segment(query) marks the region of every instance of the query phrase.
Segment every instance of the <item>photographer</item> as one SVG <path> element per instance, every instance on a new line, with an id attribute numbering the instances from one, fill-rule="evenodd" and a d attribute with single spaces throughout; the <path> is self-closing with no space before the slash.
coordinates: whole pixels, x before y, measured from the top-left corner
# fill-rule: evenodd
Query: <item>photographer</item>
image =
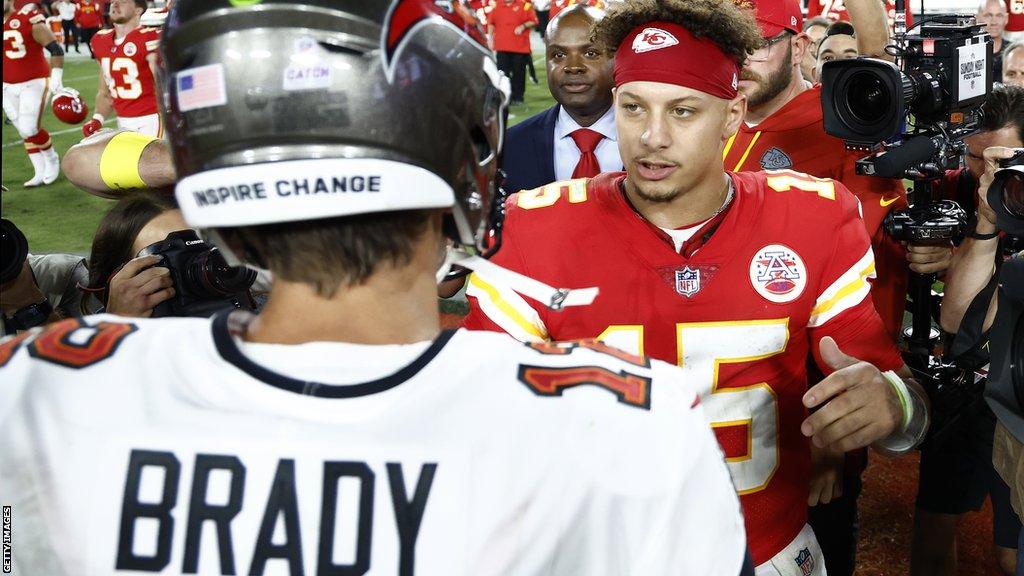
<path id="1" fill-rule="evenodd" d="M 910 565 L 912 574 L 954 574 L 956 566 L 956 525 L 960 515 L 968 511 L 980 509 L 987 496 L 992 500 L 995 558 L 1001 570 L 1014 575 L 1014 560 L 1020 523 L 1015 521 L 1008 499 L 1008 488 L 993 475 L 991 466 L 993 413 L 980 401 L 963 412 L 948 440 L 922 451 L 920 483 L 914 513 L 914 530 Z M 981 131 L 964 139 L 968 147 L 967 168 L 948 172 L 942 184 L 941 196 L 958 202 L 969 212 L 977 209 L 975 228 L 954 253 L 950 247 L 936 247 L 932 253 L 908 253 L 908 257 L 922 258 L 910 267 L 917 272 L 937 272 L 957 261 L 959 270 L 947 272 L 945 291 L 942 302 L 942 329 L 954 335 L 972 298 L 964 294 L 978 281 L 983 287 L 991 277 L 997 244 L 990 235 L 995 231 L 995 216 L 983 198 L 987 189 L 984 151 L 990 147 L 1022 147 L 1024 141 L 1024 88 L 996 85 L 984 101 Z M 988 270 L 977 268 L 982 262 L 979 251 L 986 253 Z M 974 280 L 965 286 L 965 275 Z"/>
<path id="2" fill-rule="evenodd" d="M 1020 313 L 1021 288 L 1019 284 L 1020 260 L 1024 255 L 1021 250 L 1003 263 L 1003 249 L 1009 237 L 1000 235 L 997 228 L 998 218 L 989 202 L 988 193 L 995 173 L 1000 167 L 1000 161 L 1012 157 L 1017 150 L 994 145 L 983 152 L 985 170 L 979 181 L 977 224 L 972 236 L 965 240 L 955 255 L 948 271 L 941 320 L 944 329 L 961 332 L 973 328 L 969 324 L 981 322 L 980 329 L 986 333 L 991 329 L 992 364 L 985 390 L 986 401 L 999 421 L 995 426 L 991 458 L 994 468 L 1009 486 L 1010 500 L 1019 520 L 1022 515 L 1022 494 L 1024 490 L 1024 451 L 1021 441 L 1024 436 L 1024 406 L 1020 401 L 1020 382 L 1014 382 L 1008 367 L 1014 352 L 1008 349 L 1014 320 Z M 1024 534 L 1017 523 L 1017 567 L 1023 566 Z M 1012 272 L 1016 272 L 1018 285 L 1013 285 Z M 1001 285 L 997 291 L 992 283 L 998 279 Z M 1016 339 L 1021 336 L 1018 316 Z M 1008 567 L 1000 557 L 1000 563 L 1004 570 Z M 1020 229 L 1022 222 L 1018 219 L 1015 225 Z"/>
<path id="3" fill-rule="evenodd" d="M 160 254 L 136 256 L 141 251 L 168 238 L 172 233 L 191 230 L 185 222 L 173 196 L 161 193 L 140 191 L 124 196 L 102 219 L 94 237 L 89 264 L 89 283 L 82 289 L 96 297 L 94 302 L 83 302 L 82 313 L 104 312 L 130 317 L 151 317 L 158 306 L 172 301 L 177 294 L 172 267 L 168 265 L 159 265 L 165 258 Z M 265 292 L 268 281 L 266 277 L 255 290 L 259 293 Z"/>
<path id="4" fill-rule="evenodd" d="M 956 570 L 956 534 L 959 515 L 980 508 L 986 497 L 991 497 L 993 508 L 994 555 L 1004 573 L 1013 575 L 1020 522 L 1015 519 L 1009 505 L 1007 488 L 994 474 L 991 466 L 995 417 L 983 402 L 978 402 L 963 410 L 947 440 L 922 450 L 911 559 L 912 574 L 929 575 L 955 574 Z M 983 154 L 988 147 L 1019 147 L 1024 145 L 1024 88 L 997 85 L 984 101 L 981 131 L 964 139 L 968 149 L 966 169 L 947 172 L 939 195 L 956 201 L 970 213 L 977 209 L 976 224 L 955 252 L 948 247 L 936 269 L 949 267 L 942 305 L 942 329 L 953 335 L 960 331 L 960 322 L 974 295 L 991 279 L 999 242 L 995 240 L 995 216 L 984 197 L 990 177 Z M 988 358 L 982 357 L 977 364 L 985 364 Z"/>
<path id="5" fill-rule="evenodd" d="M 30 254 L 28 242 L 24 235 L 12 221 L 4 219 L 0 222 L 0 301 L 0 335 L 6 335 L 46 324 L 77 315 L 81 294 L 77 289 L 78 282 L 86 278 L 84 258 L 68 254 Z"/>

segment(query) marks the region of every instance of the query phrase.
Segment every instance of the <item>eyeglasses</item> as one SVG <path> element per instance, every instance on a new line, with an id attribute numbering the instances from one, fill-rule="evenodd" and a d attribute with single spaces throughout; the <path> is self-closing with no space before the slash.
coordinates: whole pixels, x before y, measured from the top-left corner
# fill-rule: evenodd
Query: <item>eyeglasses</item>
<path id="1" fill-rule="evenodd" d="M 772 46 L 790 38 L 790 31 L 783 31 L 782 33 L 770 39 L 764 41 L 764 42 L 758 49 L 753 52 L 748 54 L 747 60 L 753 62 L 766 62 L 770 57 Z"/>

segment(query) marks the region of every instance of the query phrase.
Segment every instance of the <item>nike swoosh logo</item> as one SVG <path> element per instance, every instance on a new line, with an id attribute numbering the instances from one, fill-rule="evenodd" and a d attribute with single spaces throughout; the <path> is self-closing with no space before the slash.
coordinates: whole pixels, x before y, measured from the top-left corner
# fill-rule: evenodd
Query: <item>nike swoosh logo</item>
<path id="1" fill-rule="evenodd" d="M 900 200 L 900 196 L 897 196 L 890 199 L 884 198 L 884 197 L 879 200 L 880 207 L 887 207 L 897 201 Z"/>

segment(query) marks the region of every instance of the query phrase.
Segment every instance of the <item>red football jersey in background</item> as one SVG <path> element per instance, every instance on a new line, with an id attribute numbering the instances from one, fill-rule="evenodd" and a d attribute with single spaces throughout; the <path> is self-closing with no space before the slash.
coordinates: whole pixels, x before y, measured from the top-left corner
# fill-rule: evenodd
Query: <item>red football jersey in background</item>
<path id="1" fill-rule="evenodd" d="M 100 6 L 94 0 L 81 0 L 75 15 L 75 20 L 77 25 L 82 28 L 100 28 L 103 24 L 103 17 Z"/>
<path id="2" fill-rule="evenodd" d="M 100 63 L 102 79 L 106 82 L 113 100 L 115 112 L 121 117 L 136 117 L 158 113 L 155 89 L 155 81 L 147 58 L 148 54 L 156 54 L 159 47 L 160 32 L 157 28 L 140 27 L 131 31 L 121 39 L 115 39 L 115 33 L 113 29 L 102 30 L 94 36 L 91 43 L 93 52 Z"/>
<path id="3" fill-rule="evenodd" d="M 724 168 L 734 171 L 770 169 L 791 169 L 822 178 L 830 178 L 842 183 L 861 201 L 865 227 L 872 240 L 879 277 L 872 291 L 872 297 L 890 335 L 895 339 L 901 329 L 908 283 L 908 271 L 904 247 L 884 233 L 881 223 L 889 212 L 907 207 L 906 193 L 900 180 L 856 175 L 853 162 L 866 154 L 846 150 L 843 141 L 824 132 L 820 99 L 820 84 L 800 94 L 754 128 L 743 124 L 736 136 L 726 144 Z"/>
<path id="4" fill-rule="evenodd" d="M 870 242 L 858 214 L 857 200 L 840 184 L 788 171 L 732 173 L 736 196 L 705 245 L 679 253 L 667 235 L 634 212 L 620 188 L 625 173 L 609 173 L 521 192 L 509 198 L 502 246 L 492 261 L 558 288 L 600 287 L 594 304 L 553 311 L 477 274 L 471 275 L 467 291 L 472 309 L 464 325 L 470 329 L 503 330 L 524 341 L 597 338 L 621 348 L 681 365 L 701 392 L 705 408 L 720 441 L 742 502 L 753 560 L 757 565 L 773 557 L 799 533 L 806 521 L 810 471 L 809 443 L 798 428 L 807 414 L 801 399 L 807 388 L 806 359 L 821 337 L 832 336 L 846 353 L 871 362 L 883 370 L 899 368 L 903 361 L 870 302 L 868 279 L 874 272 Z"/>
<path id="5" fill-rule="evenodd" d="M 531 54 L 530 37 L 531 29 L 526 29 L 520 34 L 515 34 L 515 28 L 528 22 L 538 23 L 539 21 L 531 3 L 520 0 L 514 0 L 510 3 L 506 3 L 505 0 L 496 0 L 491 11 L 487 17 L 489 25 L 494 27 L 493 47 L 496 52 L 506 52 L 526 54 Z"/>
<path id="6" fill-rule="evenodd" d="M 1010 32 L 1019 32 L 1024 31 L 1024 0 L 1006 0 L 1008 16 L 1007 23 L 1005 27 L 1005 31 Z"/>
<path id="7" fill-rule="evenodd" d="M 43 47 L 33 37 L 32 29 L 35 24 L 46 24 L 46 18 L 39 10 L 27 6 L 14 13 L 4 21 L 3 36 L 3 83 L 20 83 L 39 78 L 47 78 L 50 72 L 49 64 L 43 52 Z"/>
<path id="8" fill-rule="evenodd" d="M 849 15 L 845 7 L 844 0 L 809 0 L 807 18 L 810 18 L 821 15 L 833 21 L 843 21 L 850 22 Z M 894 30 L 895 14 L 895 0 L 887 0 L 885 1 L 890 31 Z M 912 12 L 909 0 L 905 3 L 906 7 L 906 24 L 909 29 L 913 22 Z"/>

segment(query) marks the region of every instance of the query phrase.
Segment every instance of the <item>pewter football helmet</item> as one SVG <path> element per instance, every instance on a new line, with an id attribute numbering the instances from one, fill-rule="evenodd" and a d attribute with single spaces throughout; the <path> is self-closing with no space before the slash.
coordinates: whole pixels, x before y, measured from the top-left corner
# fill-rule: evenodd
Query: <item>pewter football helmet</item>
<path id="1" fill-rule="evenodd" d="M 503 138 L 507 80 L 499 73 L 480 26 L 462 1 L 420 0 L 180 0 L 167 18 L 162 45 L 164 111 L 180 181 L 175 190 L 187 221 L 195 227 L 214 228 L 325 218 L 381 211 L 452 207 L 453 225 L 448 227 L 453 240 L 470 251 L 495 245 L 494 230 L 500 227 L 500 199 L 495 198 L 496 163 Z"/>

